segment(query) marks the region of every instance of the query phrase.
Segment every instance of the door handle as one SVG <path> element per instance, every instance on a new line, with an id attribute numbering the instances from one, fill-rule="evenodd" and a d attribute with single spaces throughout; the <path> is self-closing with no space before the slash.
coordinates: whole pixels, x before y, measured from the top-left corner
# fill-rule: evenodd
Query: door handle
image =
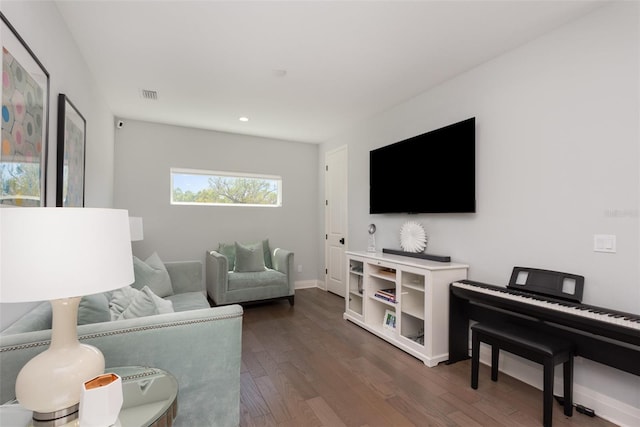
<path id="1" fill-rule="evenodd" d="M 345 243 L 345 239 L 343 238 L 342 237 L 339 241 L 340 243 L 344 245 Z"/>

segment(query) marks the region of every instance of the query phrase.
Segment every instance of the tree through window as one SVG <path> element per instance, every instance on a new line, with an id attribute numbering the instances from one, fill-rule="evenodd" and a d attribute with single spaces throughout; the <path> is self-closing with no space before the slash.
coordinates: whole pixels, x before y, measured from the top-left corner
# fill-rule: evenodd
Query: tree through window
<path id="1" fill-rule="evenodd" d="M 183 169 L 171 169 L 171 204 L 231 205 L 242 206 L 282 206 L 282 197 L 281 193 L 282 181 L 281 177 L 275 176 L 213 171 L 203 171 Z"/>

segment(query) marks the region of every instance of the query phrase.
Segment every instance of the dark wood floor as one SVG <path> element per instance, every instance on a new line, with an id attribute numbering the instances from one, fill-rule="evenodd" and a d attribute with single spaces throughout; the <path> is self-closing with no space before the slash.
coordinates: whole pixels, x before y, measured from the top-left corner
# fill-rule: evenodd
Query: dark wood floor
<path id="1" fill-rule="evenodd" d="M 412 426 L 542 426 L 542 392 L 503 374 L 497 383 L 490 382 L 488 367 L 481 365 L 479 390 L 472 390 L 469 385 L 470 365 L 468 361 L 428 368 L 421 362 L 342 318 L 344 299 L 317 289 L 296 290 L 296 303 L 293 308 L 285 301 L 245 307 L 241 380 L 241 426 L 339 427 Z M 610 422 L 576 413 L 570 418 L 563 415 L 561 406 L 555 405 L 553 423 L 554 427 L 579 426 L 613 426 Z"/>

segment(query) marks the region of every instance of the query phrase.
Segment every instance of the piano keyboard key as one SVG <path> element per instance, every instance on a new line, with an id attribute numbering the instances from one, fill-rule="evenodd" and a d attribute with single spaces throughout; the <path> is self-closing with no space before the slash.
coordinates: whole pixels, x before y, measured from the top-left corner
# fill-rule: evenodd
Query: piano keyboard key
<path id="1" fill-rule="evenodd" d="M 579 316 L 584 318 L 593 319 L 615 325 L 626 327 L 640 331 L 640 317 L 633 315 L 621 314 L 607 311 L 604 309 L 586 306 L 574 305 L 570 303 L 551 301 L 539 296 L 520 291 L 515 291 L 505 288 L 497 288 L 460 282 L 454 282 L 452 286 L 502 298 L 561 312 Z"/>

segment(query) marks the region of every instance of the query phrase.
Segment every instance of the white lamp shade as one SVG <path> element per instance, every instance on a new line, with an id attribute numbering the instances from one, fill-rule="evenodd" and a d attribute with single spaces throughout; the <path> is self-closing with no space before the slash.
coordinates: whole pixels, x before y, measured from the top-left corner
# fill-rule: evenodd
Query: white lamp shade
<path id="1" fill-rule="evenodd" d="M 130 229 L 131 237 L 131 241 L 143 241 L 143 221 L 142 217 L 129 217 Z"/>
<path id="2" fill-rule="evenodd" d="M 134 278 L 128 212 L 124 210 L 89 208 L 1 208 L 0 213 L 0 302 L 20 302 L 49 300 L 94 294 L 124 287 L 134 282 Z"/>

